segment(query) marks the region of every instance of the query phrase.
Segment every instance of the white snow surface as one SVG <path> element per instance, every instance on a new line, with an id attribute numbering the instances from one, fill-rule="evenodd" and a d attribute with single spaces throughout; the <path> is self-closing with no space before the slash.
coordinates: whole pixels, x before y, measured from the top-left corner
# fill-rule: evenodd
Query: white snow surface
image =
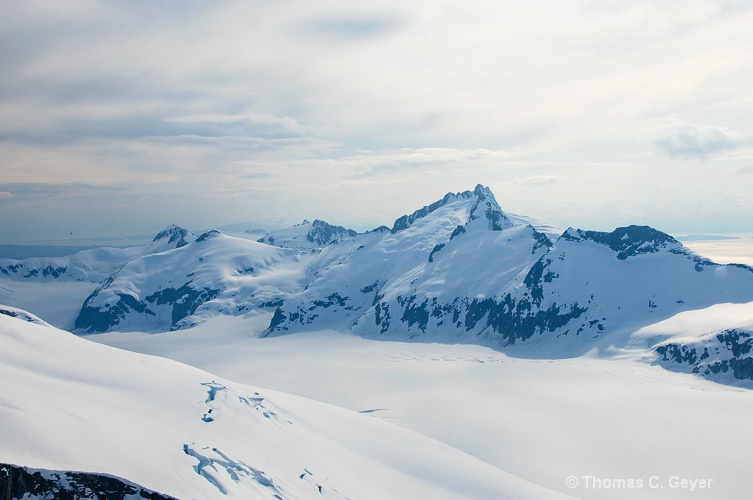
<path id="1" fill-rule="evenodd" d="M 516 477 L 447 445 L 392 424 L 334 406 L 278 392 L 235 383 L 195 368 L 165 359 L 128 352 L 90 342 L 55 328 L 0 315 L 0 462 L 36 468 L 104 473 L 121 477 L 158 492 L 182 498 L 553 498 L 566 497 Z"/>
<path id="2" fill-rule="evenodd" d="M 582 499 L 697 499 L 746 498 L 750 491 L 748 456 L 753 432 L 747 422 L 753 409 L 753 391 L 717 384 L 686 373 L 675 373 L 650 364 L 645 348 L 594 351 L 579 357 L 563 359 L 530 359 L 511 357 L 493 349 L 476 345 L 378 341 L 334 331 L 312 331 L 272 338 L 256 338 L 255 331 L 265 328 L 269 314 L 254 318 L 217 317 L 192 329 L 153 335 L 138 333 L 110 333 L 86 337 L 93 341 L 179 360 L 237 381 L 253 383 L 348 408 L 405 427 L 448 444 L 529 481 Z M 642 480 L 642 488 L 598 488 L 593 480 Z M 709 488 L 674 487 L 676 479 L 711 480 Z M 723 327 L 726 307 L 703 327 L 711 329 Z M 741 318 L 753 305 L 734 305 Z M 580 482 L 576 488 L 568 488 L 566 482 L 571 475 Z"/>

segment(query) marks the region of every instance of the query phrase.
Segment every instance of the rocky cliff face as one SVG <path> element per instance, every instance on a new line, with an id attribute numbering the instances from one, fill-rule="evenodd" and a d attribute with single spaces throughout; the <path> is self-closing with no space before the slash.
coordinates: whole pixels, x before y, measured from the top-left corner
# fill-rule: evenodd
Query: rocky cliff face
<path id="1" fill-rule="evenodd" d="M 113 476 L 100 474 L 68 471 L 55 471 L 14 466 L 10 464 L 0 464 L 0 500 L 42 499 L 59 500 L 100 499 L 115 500 L 130 499 L 165 500 L 173 498 L 144 488 L 128 481 Z"/>

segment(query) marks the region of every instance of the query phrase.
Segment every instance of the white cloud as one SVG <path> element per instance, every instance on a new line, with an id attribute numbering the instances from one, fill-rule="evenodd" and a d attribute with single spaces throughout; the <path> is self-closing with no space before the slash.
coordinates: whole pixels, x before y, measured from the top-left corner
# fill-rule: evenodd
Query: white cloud
<path id="1" fill-rule="evenodd" d="M 541 176 L 537 176 L 521 178 L 515 179 L 515 182 L 520 185 L 524 185 L 535 186 L 551 184 L 557 183 L 559 180 L 559 176 L 549 175 L 543 175 Z"/>
<path id="2" fill-rule="evenodd" d="M 270 126 L 274 126 L 282 130 L 297 134 L 305 132 L 310 129 L 299 124 L 295 118 L 289 117 L 280 117 L 256 113 L 247 113 L 243 114 L 199 114 L 169 117 L 165 118 L 165 122 L 171 123 L 192 124 L 227 124 L 231 125 L 240 124 L 244 124 Z"/>
<path id="3" fill-rule="evenodd" d="M 751 143 L 751 134 L 730 130 L 723 127 L 687 123 L 669 127 L 658 132 L 658 136 L 654 141 L 657 147 L 668 156 L 689 158 L 690 157 L 704 158 L 709 155 L 734 149 Z"/>

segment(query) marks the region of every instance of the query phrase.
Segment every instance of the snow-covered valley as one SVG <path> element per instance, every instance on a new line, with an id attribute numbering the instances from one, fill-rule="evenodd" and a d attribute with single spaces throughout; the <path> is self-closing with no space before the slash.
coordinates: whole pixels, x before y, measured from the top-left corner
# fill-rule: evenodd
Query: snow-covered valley
<path id="1" fill-rule="evenodd" d="M 83 471 L 116 475 L 154 491 L 179 498 L 415 498 L 419 497 L 454 498 L 509 496 L 525 498 L 560 497 L 446 445 L 393 425 L 329 405 L 270 390 L 241 385 L 174 361 L 113 349 L 80 339 L 68 333 L 4 314 L 0 316 L 3 350 L 0 356 L 0 378 L 4 381 L 0 409 L 2 421 L 0 462 L 39 469 Z"/>
<path id="2" fill-rule="evenodd" d="M 669 235 L 645 226 L 631 226 L 606 233 L 570 228 L 561 232 L 503 212 L 487 187 L 451 194 L 386 226 L 361 234 L 317 220 L 259 237 L 209 231 L 198 235 L 171 225 L 144 248 L 87 251 L 61 258 L 0 259 L 0 330 L 2 346 L 0 462 L 31 468 L 105 473 L 178 498 L 238 497 L 327 498 L 615 498 L 747 498 L 749 491 L 746 463 L 753 434 L 746 424 L 753 407 L 753 268 L 735 263 L 722 265 L 693 252 Z M 27 317 L 22 308 L 79 337 Z"/>
<path id="3" fill-rule="evenodd" d="M 536 359 L 512 357 L 486 347 L 464 344 L 376 341 L 332 331 L 315 331 L 274 338 L 254 338 L 245 321 L 220 319 L 187 331 L 152 335 L 140 333 L 104 334 L 88 337 L 94 341 L 180 360 L 226 377 L 324 401 L 394 423 L 446 443 L 527 480 L 581 498 L 595 499 L 670 498 L 744 498 L 750 490 L 747 477 L 747 451 L 753 435 L 747 428 L 747 417 L 753 409 L 753 392 L 703 380 L 694 375 L 670 372 L 641 360 L 640 351 L 623 350 L 608 356 L 592 355 L 563 359 Z M 753 317 L 753 303 L 706 312 L 707 321 L 719 327 L 740 317 Z M 714 478 L 713 486 L 702 491 L 671 487 L 668 480 L 676 476 L 683 478 Z M 642 480 L 642 489 L 596 487 L 589 478 Z M 656 327 L 657 334 L 681 330 L 686 319 L 681 315 Z M 570 475 L 579 479 L 579 486 L 569 489 L 565 482 Z M 648 484 L 651 478 L 658 482 L 655 489 Z"/>

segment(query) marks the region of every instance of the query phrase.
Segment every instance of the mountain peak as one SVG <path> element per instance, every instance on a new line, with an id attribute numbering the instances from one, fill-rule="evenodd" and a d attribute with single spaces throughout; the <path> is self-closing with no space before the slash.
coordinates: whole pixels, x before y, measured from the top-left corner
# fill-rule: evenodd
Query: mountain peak
<path id="1" fill-rule="evenodd" d="M 182 227 L 173 224 L 168 226 L 156 235 L 152 241 L 156 242 L 163 239 L 168 239 L 168 242 L 171 243 L 177 242 L 179 246 L 183 246 L 188 243 L 185 242 L 185 237 L 190 234 L 188 230 Z"/>
<path id="2" fill-rule="evenodd" d="M 212 229 L 200 235 L 196 240 L 197 243 L 199 243 L 219 236 L 223 234 L 222 233 L 216 229 Z"/>
<path id="3" fill-rule="evenodd" d="M 149 252 L 164 251 L 170 249 L 180 248 L 187 245 L 195 240 L 197 238 L 191 232 L 184 228 L 177 225 L 169 225 L 156 235 L 149 246 Z"/>
<path id="4" fill-rule="evenodd" d="M 356 231 L 339 226 L 335 226 L 316 218 L 311 225 L 311 228 L 306 235 L 306 239 L 310 242 L 323 247 L 328 244 L 339 239 L 350 237 L 354 237 L 358 234 Z"/>
<path id="5" fill-rule="evenodd" d="M 473 191 L 473 194 L 477 196 L 489 197 L 494 198 L 494 196 L 490 188 L 481 184 L 477 184 Z"/>
<path id="6" fill-rule="evenodd" d="M 487 221 L 487 228 L 496 232 L 515 225 L 502 210 L 498 204 L 491 190 L 487 187 L 478 184 L 472 193 L 476 196 L 476 201 L 472 207 L 469 222 L 479 219 Z"/>
<path id="7" fill-rule="evenodd" d="M 477 220 L 487 221 L 487 229 L 500 230 L 515 225 L 504 213 L 499 206 L 492 192 L 488 187 L 478 184 L 473 191 L 467 191 L 455 193 L 448 193 L 441 199 L 416 211 L 409 215 L 404 215 L 396 220 L 390 232 L 395 233 L 409 227 L 417 220 L 422 218 L 451 203 L 463 200 L 467 200 L 472 203 L 467 224 Z"/>
<path id="8" fill-rule="evenodd" d="M 313 222 L 306 220 L 289 228 L 271 232 L 266 234 L 261 238 L 256 241 L 285 248 L 312 249 L 321 248 L 333 242 L 357 236 L 357 231 L 340 226 L 336 226 L 316 218 Z"/>

